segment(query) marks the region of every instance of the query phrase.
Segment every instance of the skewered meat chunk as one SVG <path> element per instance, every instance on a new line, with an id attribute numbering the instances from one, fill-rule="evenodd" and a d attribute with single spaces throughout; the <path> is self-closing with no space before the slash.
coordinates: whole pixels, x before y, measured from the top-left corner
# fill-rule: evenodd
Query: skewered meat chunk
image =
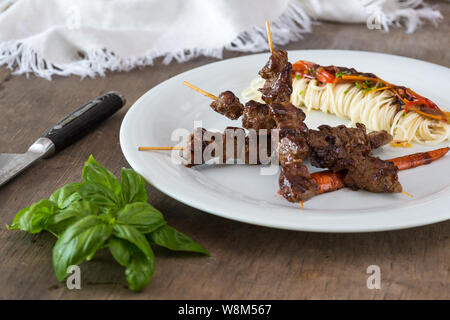
<path id="1" fill-rule="evenodd" d="M 262 98 L 266 103 L 279 102 L 288 102 L 292 93 L 292 80 L 291 76 L 292 72 L 292 65 L 288 61 L 287 51 L 277 50 L 272 53 L 267 63 L 259 72 L 260 76 L 266 80 L 263 88 L 261 88 Z"/>
<path id="2" fill-rule="evenodd" d="M 365 125 L 357 123 L 355 128 L 348 128 L 343 125 L 332 127 L 325 125 L 319 126 L 318 130 L 309 130 L 308 143 L 310 147 L 309 157 L 312 165 L 321 168 L 329 168 L 336 172 L 355 166 L 358 159 L 369 155 L 372 149 L 390 141 L 393 138 L 385 131 L 377 132 L 367 135 Z"/>
<path id="3" fill-rule="evenodd" d="M 292 133 L 281 138 L 278 146 L 278 150 L 279 162 L 283 166 L 289 163 L 305 159 L 307 157 L 309 149 L 305 135 Z"/>
<path id="4" fill-rule="evenodd" d="M 286 199 L 291 202 L 297 202 L 309 200 L 311 198 L 317 193 L 318 187 L 314 180 L 311 177 L 306 166 L 299 162 L 291 162 L 286 164 L 281 167 L 281 172 L 279 178 L 280 194 Z"/>
<path id="5" fill-rule="evenodd" d="M 308 147 L 307 140 L 308 128 L 304 123 L 305 115 L 303 111 L 295 107 L 290 103 L 273 103 L 269 105 L 271 117 L 275 120 L 280 137 L 280 142 L 278 147 L 278 151 L 281 165 L 284 165 L 285 163 L 305 159 L 308 154 Z"/>
<path id="6" fill-rule="evenodd" d="M 220 164 L 228 163 L 233 159 L 232 163 L 261 164 L 267 164 L 271 156 L 271 142 L 270 134 L 251 132 L 247 135 L 243 128 L 233 127 L 227 127 L 223 133 L 209 131 L 203 128 L 196 128 L 193 133 L 189 137 L 183 152 L 183 157 L 186 161 L 185 166 L 190 167 L 203 164 L 215 158 Z"/>
<path id="7" fill-rule="evenodd" d="M 295 107 L 290 102 L 274 103 L 269 104 L 270 113 L 276 124 L 279 131 L 280 142 L 277 149 L 281 167 L 281 172 L 279 178 L 279 183 L 281 195 L 289 201 L 292 202 L 306 201 L 315 195 L 318 189 L 317 185 L 310 175 L 307 168 L 303 163 L 303 159 L 307 158 L 308 152 L 307 136 L 308 128 L 304 123 L 305 115 L 303 111 Z"/>
<path id="8" fill-rule="evenodd" d="M 345 171 L 344 182 L 346 186 L 355 189 L 363 189 L 372 192 L 401 192 L 402 188 L 398 180 L 397 172 L 398 170 L 393 163 L 370 156 L 371 150 L 391 141 L 392 137 L 386 131 L 382 131 L 366 134 L 366 130 L 364 125 L 358 123 L 356 128 L 348 128 L 344 126 L 332 127 L 324 125 L 320 126 L 318 130 L 309 130 L 308 142 L 310 149 L 309 155 L 311 164 L 317 167 L 328 168 L 336 172 Z"/>
<path id="9" fill-rule="evenodd" d="M 273 119 L 276 123 L 278 128 L 282 130 L 286 130 L 288 129 L 295 130 L 307 131 L 307 129 L 303 121 L 305 120 L 306 116 L 304 112 L 301 109 L 297 108 L 289 102 L 282 103 L 271 103 L 269 106 L 270 113 Z"/>
<path id="10" fill-rule="evenodd" d="M 292 67 L 290 63 L 284 67 L 284 68 L 278 75 L 276 78 L 266 80 L 264 87 L 258 90 L 262 93 L 262 100 L 267 103 L 278 102 L 289 102 L 293 90 L 292 87 L 292 81 L 291 79 Z"/>
<path id="11" fill-rule="evenodd" d="M 391 161 L 384 161 L 375 157 L 368 156 L 364 158 L 358 159 L 357 163 L 349 169 L 344 178 L 345 185 L 353 189 L 363 189 L 371 192 L 384 193 L 397 193 L 402 191 L 402 187 L 398 180 L 398 174 L 397 176 L 398 169 Z"/>
<path id="12" fill-rule="evenodd" d="M 380 130 L 382 131 L 374 131 L 367 134 L 367 137 L 369 141 L 371 149 L 373 150 L 378 148 L 389 143 L 393 140 L 393 136 L 390 134 L 385 130 Z"/>
<path id="13" fill-rule="evenodd" d="M 246 103 L 244 108 L 242 122 L 243 127 L 247 129 L 253 129 L 257 131 L 261 129 L 265 129 L 270 130 L 276 127 L 275 121 L 272 118 L 269 112 L 269 109 L 267 105 L 251 100 Z"/>
<path id="14" fill-rule="evenodd" d="M 288 58 L 287 51 L 283 50 L 276 50 L 270 56 L 268 61 L 264 67 L 259 71 L 259 75 L 263 78 L 267 80 L 268 79 L 276 78 L 280 72 L 284 69 L 287 64 L 289 64 Z"/>
<path id="15" fill-rule="evenodd" d="M 227 127 L 224 132 L 223 137 L 222 156 L 223 154 L 223 164 L 228 162 L 233 159 L 232 163 L 261 164 L 269 164 L 271 153 L 271 139 L 270 134 L 252 131 L 247 134 L 243 128 L 233 127 Z"/>
<path id="16" fill-rule="evenodd" d="M 224 115 L 230 119 L 235 120 L 239 118 L 242 114 L 244 107 L 240 102 L 238 98 L 230 91 L 226 91 L 221 93 L 218 97 L 218 99 L 213 101 L 210 105 L 213 110 L 219 113 Z"/>
<path id="17" fill-rule="evenodd" d="M 189 135 L 188 139 L 185 146 L 183 150 L 183 157 L 186 161 L 185 167 L 191 167 L 198 164 L 202 163 L 206 160 L 203 157 L 204 150 L 211 144 L 215 141 L 211 139 L 205 139 L 205 136 L 208 130 L 198 127 L 200 128 L 195 128 L 193 133 Z"/>

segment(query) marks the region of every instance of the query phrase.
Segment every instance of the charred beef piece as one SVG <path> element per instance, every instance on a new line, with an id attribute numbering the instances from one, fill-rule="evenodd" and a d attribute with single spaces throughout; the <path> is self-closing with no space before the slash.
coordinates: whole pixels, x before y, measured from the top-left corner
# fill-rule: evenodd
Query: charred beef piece
<path id="1" fill-rule="evenodd" d="M 309 200 L 311 198 L 316 194 L 318 187 L 314 180 L 311 177 L 306 166 L 299 162 L 291 162 L 286 164 L 281 167 L 281 172 L 279 178 L 280 194 L 286 199 L 291 202 L 297 202 Z"/>
<path id="2" fill-rule="evenodd" d="M 291 163 L 296 161 L 305 159 L 308 155 L 309 148 L 308 146 L 306 137 L 304 135 L 300 134 L 291 133 L 281 138 L 278 147 L 278 155 L 281 166 Z"/>
<path id="3" fill-rule="evenodd" d="M 270 56 L 268 61 L 264 67 L 259 71 L 259 75 L 264 79 L 269 80 L 277 77 L 280 72 L 284 69 L 287 64 L 289 64 L 288 59 L 287 51 L 281 50 L 276 50 Z"/>
<path id="4" fill-rule="evenodd" d="M 249 129 L 253 129 L 257 131 L 261 129 L 265 129 L 270 130 L 276 127 L 275 121 L 273 120 L 271 115 L 270 115 L 268 106 L 265 104 L 259 103 L 255 101 L 251 100 L 246 103 L 243 112 L 242 124 L 244 128 Z"/>
<path id="5" fill-rule="evenodd" d="M 185 147 L 183 150 L 183 158 L 187 161 L 185 165 L 187 167 L 191 167 L 195 165 L 200 164 L 204 162 L 203 153 L 207 146 L 214 142 L 211 138 L 208 140 L 204 137 L 208 130 L 198 127 L 200 128 L 195 128 L 193 133 L 189 136 Z"/>
<path id="6" fill-rule="evenodd" d="M 278 146 L 278 152 L 281 165 L 286 163 L 305 159 L 308 154 L 308 145 L 307 140 L 308 128 L 304 123 L 305 115 L 303 111 L 295 107 L 289 102 L 283 103 L 273 103 L 269 105 L 270 113 L 276 124 L 279 131 L 280 142 Z"/>
<path id="7" fill-rule="evenodd" d="M 387 132 L 388 131 L 382 130 L 380 131 L 374 131 L 367 134 L 367 137 L 369 141 L 371 149 L 373 150 L 378 148 L 391 142 L 393 139 L 392 135 Z"/>
<path id="8" fill-rule="evenodd" d="M 271 151 L 271 141 L 270 134 L 255 132 L 247 134 L 243 128 L 233 127 L 227 127 L 224 132 L 223 137 L 223 149 L 222 153 L 223 157 L 223 163 L 228 163 L 230 159 L 235 163 L 258 164 L 266 164 L 270 161 Z M 265 157 L 262 160 L 261 157 Z"/>
<path id="9" fill-rule="evenodd" d="M 213 110 L 219 113 L 224 115 L 230 119 L 235 120 L 239 118 L 242 114 L 244 107 L 240 102 L 238 98 L 230 91 L 225 91 L 219 95 L 217 100 L 213 101 L 210 105 Z"/>
<path id="10" fill-rule="evenodd" d="M 277 126 L 277 128 L 287 130 L 305 130 L 304 121 L 306 117 L 305 113 L 300 109 L 288 102 L 281 103 L 273 103 L 269 104 L 270 115 L 275 122 Z"/>
<path id="11" fill-rule="evenodd" d="M 356 190 L 357 189 L 363 189 L 371 192 L 382 193 L 396 193 L 402 191 L 402 187 L 398 180 L 398 168 L 391 162 L 382 160 L 375 157 L 370 156 L 358 159 L 356 164 L 349 169 L 344 178 L 344 182 L 346 186 Z"/>
<path id="12" fill-rule="evenodd" d="M 262 94 L 262 100 L 267 103 L 280 102 L 289 102 L 292 92 L 292 81 L 291 77 L 292 71 L 292 66 L 289 62 L 284 68 L 281 72 L 279 72 L 275 78 L 271 79 L 267 79 L 263 87 L 259 90 Z"/>
<path id="13" fill-rule="evenodd" d="M 195 128 L 194 133 L 189 136 L 187 144 L 183 151 L 183 157 L 186 161 L 185 166 L 190 167 L 203 164 L 208 161 L 215 158 L 221 163 L 226 163 L 230 160 L 234 160 L 234 163 L 259 164 L 267 164 L 271 156 L 271 142 L 270 134 L 255 133 L 247 135 L 243 128 L 233 127 L 227 127 L 223 133 L 208 131 L 203 128 Z M 260 158 L 265 155 L 264 159 Z"/>
<path id="14" fill-rule="evenodd" d="M 279 102 L 288 102 L 292 93 L 292 66 L 288 61 L 287 51 L 277 50 L 272 53 L 269 60 L 259 73 L 262 78 L 266 80 L 263 88 L 261 88 L 262 98 L 266 103 Z"/>
<path id="15" fill-rule="evenodd" d="M 331 127 L 327 125 L 318 126 L 318 130 L 309 130 L 308 143 L 310 148 L 309 153 L 310 162 L 313 166 L 321 168 L 329 168 L 336 172 L 355 166 L 357 159 L 370 155 L 371 149 L 370 144 L 366 134 L 365 125 L 357 123 L 356 128 L 348 128 L 343 125 L 335 127 Z"/>
<path id="16" fill-rule="evenodd" d="M 318 187 L 310 175 L 307 168 L 303 163 L 308 154 L 308 145 L 307 140 L 308 128 L 304 123 L 305 115 L 303 111 L 295 107 L 289 102 L 284 102 L 280 103 L 273 103 L 269 104 L 270 113 L 276 124 L 279 131 L 279 135 L 280 141 L 277 149 L 281 167 L 281 172 L 279 178 L 279 183 L 281 195 L 289 201 L 294 202 L 305 201 L 311 198 L 316 194 Z"/>

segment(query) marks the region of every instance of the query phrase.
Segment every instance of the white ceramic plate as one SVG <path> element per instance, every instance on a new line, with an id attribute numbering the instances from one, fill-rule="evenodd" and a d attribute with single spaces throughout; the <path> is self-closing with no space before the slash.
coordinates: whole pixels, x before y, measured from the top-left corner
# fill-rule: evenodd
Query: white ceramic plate
<path id="1" fill-rule="evenodd" d="M 195 208 L 230 219 L 270 227 L 296 230 L 326 232 L 360 232 L 390 230 L 418 226 L 443 221 L 450 218 L 450 183 L 449 179 L 450 155 L 431 164 L 398 173 L 400 181 L 406 191 L 415 196 L 410 198 L 401 194 L 376 194 L 345 189 L 315 197 L 305 203 L 305 210 L 301 210 L 298 204 L 291 204 L 277 194 L 278 186 L 278 175 L 261 175 L 259 166 L 228 165 L 190 169 L 172 163 L 169 152 L 138 152 L 138 146 L 172 146 L 180 141 L 171 141 L 171 133 L 178 128 L 193 129 L 195 121 L 202 121 L 202 126 L 208 129 L 222 130 L 228 125 L 241 126 L 241 121 L 231 121 L 209 108 L 209 99 L 182 85 L 184 80 L 216 94 L 229 89 L 239 95 L 269 58 L 268 52 L 214 63 L 183 73 L 164 82 L 144 94 L 129 110 L 122 123 L 120 134 L 120 141 L 123 152 L 130 165 L 156 187 L 168 195 Z M 367 52 L 331 50 L 306 50 L 288 52 L 291 63 L 300 59 L 313 61 L 323 65 L 335 65 L 353 67 L 361 71 L 372 72 L 392 83 L 403 84 L 430 98 L 440 106 L 450 107 L 449 83 L 450 69 L 438 65 L 403 57 Z M 345 120 L 316 111 L 306 115 L 308 126 L 348 124 Z M 426 147 L 416 145 L 408 149 L 384 147 L 375 153 L 385 159 L 416 152 L 428 150 L 444 146 Z M 311 171 L 319 170 L 311 167 Z"/>

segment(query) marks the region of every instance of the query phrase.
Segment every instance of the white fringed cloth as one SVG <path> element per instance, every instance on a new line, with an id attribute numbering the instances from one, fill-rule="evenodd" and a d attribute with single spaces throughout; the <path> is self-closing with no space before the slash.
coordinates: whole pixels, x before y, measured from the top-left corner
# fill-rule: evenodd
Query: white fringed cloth
<path id="1" fill-rule="evenodd" d="M 54 75 L 77 75 L 83 77 L 103 76 L 106 71 L 127 71 L 136 67 L 152 65 L 155 58 L 162 57 L 165 64 L 173 60 L 183 62 L 200 55 L 221 58 L 223 49 L 247 52 L 267 51 L 267 43 L 264 25 L 265 20 L 270 20 L 272 36 L 275 44 L 282 45 L 301 39 L 303 33 L 310 32 L 315 21 L 326 20 L 348 23 L 365 23 L 375 19 L 385 32 L 392 26 L 404 26 L 407 32 L 412 32 L 426 21 L 437 24 L 442 17 L 440 11 L 420 0 L 228 0 L 17 0 L 0 0 L 0 65 L 5 65 L 17 74 L 32 74 L 49 79 Z"/>

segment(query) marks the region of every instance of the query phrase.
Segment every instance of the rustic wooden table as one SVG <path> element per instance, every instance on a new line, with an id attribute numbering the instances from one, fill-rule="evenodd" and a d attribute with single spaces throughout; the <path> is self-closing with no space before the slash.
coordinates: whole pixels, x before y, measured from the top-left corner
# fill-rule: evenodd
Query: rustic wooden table
<path id="1" fill-rule="evenodd" d="M 284 231 L 249 225 L 220 218 L 189 207 L 163 194 L 152 187 L 148 188 L 151 203 L 164 213 L 168 222 L 195 238 L 212 252 L 212 258 L 206 258 L 157 250 L 156 270 L 151 284 L 141 293 L 137 294 L 127 290 L 123 270 L 107 253 L 101 253 L 91 262 L 82 264 L 82 289 L 70 291 L 55 279 L 50 252 L 55 241 L 50 234 L 31 235 L 24 232 L 6 231 L 5 224 L 10 223 L 18 210 L 50 195 L 52 191 L 68 182 L 80 180 L 80 173 L 84 162 L 91 153 L 103 164 L 117 174 L 128 165 L 121 152 L 119 144 L 119 128 L 123 117 L 129 107 L 137 98 L 157 84 L 181 72 L 215 61 L 215 59 L 202 57 L 184 64 L 172 63 L 166 67 L 158 62 L 155 66 L 124 73 L 110 73 L 104 78 L 81 80 L 77 77 L 57 78 L 50 82 L 36 77 L 14 76 L 6 69 L 0 67 L 0 152 L 23 152 L 48 127 L 79 105 L 109 90 L 118 90 L 124 93 L 128 100 L 127 106 L 79 142 L 50 159 L 39 162 L 0 190 L 0 298 L 63 299 L 339 299 L 449 299 L 450 221 L 408 230 L 362 234 L 331 234 Z M 345 49 L 375 51 L 417 58 L 450 67 L 450 24 L 447 18 L 438 28 L 428 25 L 413 34 L 405 34 L 403 30 L 392 30 L 388 33 L 368 30 L 364 25 L 346 25 L 326 23 L 314 27 L 314 33 L 306 35 L 303 40 L 289 45 L 286 49 Z M 373 264 L 381 266 L 382 290 L 369 290 L 366 286 L 366 268 Z M 443 16 L 450 15 L 450 4 L 441 3 Z M 242 55 L 234 52 L 225 52 L 225 59 Z M 427 81 L 427 74 L 416 75 Z"/>

